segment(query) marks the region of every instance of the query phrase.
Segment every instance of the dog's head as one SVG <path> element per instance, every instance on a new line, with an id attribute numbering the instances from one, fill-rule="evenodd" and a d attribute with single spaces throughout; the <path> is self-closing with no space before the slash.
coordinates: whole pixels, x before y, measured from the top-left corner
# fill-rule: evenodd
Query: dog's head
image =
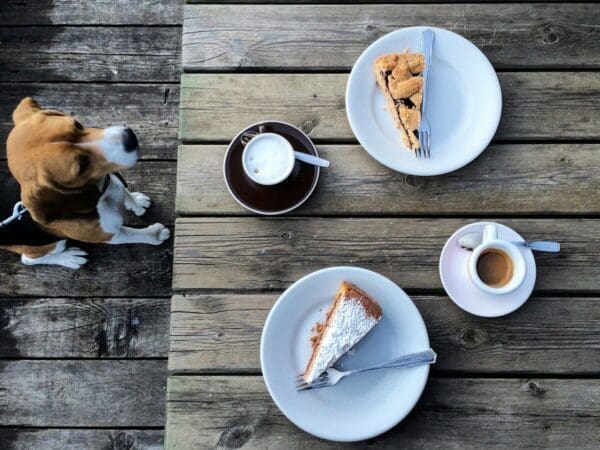
<path id="1" fill-rule="evenodd" d="M 31 98 L 24 98 L 13 112 L 14 127 L 10 133 L 7 142 L 7 153 L 9 169 L 21 186 L 23 200 L 29 199 L 30 207 L 41 196 L 59 198 L 60 194 L 75 197 L 80 193 L 94 189 L 106 174 L 133 166 L 137 161 L 139 154 L 138 142 L 133 130 L 123 127 L 87 128 L 74 118 L 54 110 L 44 110 Z"/>
<path id="2" fill-rule="evenodd" d="M 139 151 L 137 138 L 131 129 L 123 127 L 111 127 L 103 129 L 85 127 L 76 119 L 58 111 L 41 109 L 32 98 L 24 98 L 12 114 L 15 126 L 8 137 L 7 152 L 11 171 L 20 183 L 36 183 L 41 186 L 52 187 L 59 191 L 68 191 L 81 188 L 109 173 L 131 167 L 137 162 Z"/>

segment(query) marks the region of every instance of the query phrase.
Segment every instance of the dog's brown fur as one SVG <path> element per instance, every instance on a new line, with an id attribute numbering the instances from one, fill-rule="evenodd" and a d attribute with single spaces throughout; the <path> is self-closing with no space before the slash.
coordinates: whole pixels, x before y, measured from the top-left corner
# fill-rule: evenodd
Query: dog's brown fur
<path id="1" fill-rule="evenodd" d="M 47 254 L 55 250 L 56 248 L 56 243 L 40 246 L 13 245 L 5 246 L 0 246 L 2 249 L 16 253 L 25 255 L 30 258 L 38 258 Z"/>

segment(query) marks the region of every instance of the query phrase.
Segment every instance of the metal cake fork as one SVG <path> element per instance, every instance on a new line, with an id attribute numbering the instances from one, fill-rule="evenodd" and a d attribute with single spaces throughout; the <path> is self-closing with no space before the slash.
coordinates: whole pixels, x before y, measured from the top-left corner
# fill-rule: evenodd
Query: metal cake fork
<path id="1" fill-rule="evenodd" d="M 430 158 L 431 143 L 431 127 L 428 120 L 427 121 L 426 113 L 428 94 L 427 84 L 432 58 L 434 36 L 434 32 L 428 28 L 422 34 L 422 45 L 424 54 L 425 64 L 423 76 L 423 94 L 421 112 L 421 119 L 418 131 L 418 136 L 420 145 L 416 152 L 417 157 Z"/>
<path id="2" fill-rule="evenodd" d="M 333 368 L 329 368 L 312 383 L 308 384 L 303 378 L 303 374 L 299 374 L 296 379 L 296 390 L 301 391 L 332 386 L 336 384 L 344 377 L 367 371 L 391 368 L 408 368 L 426 364 L 432 364 L 436 362 L 437 354 L 431 349 L 422 352 L 399 356 L 387 362 L 364 368 L 345 371 L 341 371 Z"/>

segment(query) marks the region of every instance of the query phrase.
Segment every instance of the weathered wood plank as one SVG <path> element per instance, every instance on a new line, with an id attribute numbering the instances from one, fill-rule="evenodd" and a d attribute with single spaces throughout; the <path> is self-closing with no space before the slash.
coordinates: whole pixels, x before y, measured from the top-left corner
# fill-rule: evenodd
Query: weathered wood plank
<path id="1" fill-rule="evenodd" d="M 22 264 L 18 255 L 1 250 L 0 263 L 0 297 L 25 296 L 46 296 L 50 293 L 56 296 L 91 296 L 145 297 L 152 296 L 169 296 L 171 292 L 172 260 L 172 245 L 170 240 L 158 247 L 143 245 L 95 245 L 75 243 L 69 244 L 81 247 L 89 253 L 87 265 L 76 271 L 56 266 L 26 266 Z"/>
<path id="2" fill-rule="evenodd" d="M 413 298 L 427 325 L 432 348 L 438 352 L 438 360 L 433 369 L 437 371 L 451 371 L 473 373 L 500 373 L 595 374 L 600 371 L 600 298 L 532 298 L 523 308 L 511 315 L 492 321 L 473 316 L 459 309 L 447 297 L 415 296 Z M 260 371 L 259 350 L 261 333 L 268 313 L 276 300 L 277 295 L 236 295 L 174 296 L 172 302 L 169 360 L 169 370 L 173 373 L 225 371 L 254 372 Z"/>
<path id="3" fill-rule="evenodd" d="M 179 218 L 176 223 L 175 254 L 173 287 L 178 290 L 213 289 L 260 290 L 285 288 L 302 276 L 315 270 L 335 265 L 356 265 L 377 271 L 390 278 L 404 288 L 442 288 L 438 273 L 439 255 L 446 240 L 454 231 L 474 220 L 460 219 L 340 219 L 277 218 L 263 219 L 253 217 L 249 218 Z M 600 252 L 600 220 L 552 219 L 502 219 L 501 223 L 510 226 L 530 239 L 555 240 L 561 243 L 561 254 L 536 254 L 538 268 L 537 289 L 545 291 L 575 292 L 594 292 L 600 290 L 600 267 L 597 263 L 597 256 Z"/>
<path id="4" fill-rule="evenodd" d="M 389 432 L 368 442 L 369 446 L 386 449 L 407 448 L 491 448 L 596 448 L 600 437 L 600 416 L 597 406 L 600 401 L 600 380 L 510 379 L 447 379 L 431 378 L 428 383 L 422 398 L 407 419 Z M 279 448 L 296 449 L 363 448 L 367 443 L 348 444 L 334 443 L 316 439 L 296 427 L 283 416 L 269 397 L 261 377 L 235 377 L 171 376 L 168 383 L 166 449 L 213 448 L 220 446 L 226 448 Z"/>
<path id="5" fill-rule="evenodd" d="M 0 39 L 3 51 L 0 55 L 0 81 L 24 82 L 35 81 L 95 81 L 128 82 L 139 81 L 150 82 L 177 81 L 180 69 L 180 27 L 87 27 L 0 27 Z"/>
<path id="6" fill-rule="evenodd" d="M 20 100 L 27 96 L 32 96 L 38 100 L 43 107 L 58 109 L 77 117 L 84 125 L 101 127 L 126 124 L 137 132 L 142 152 L 140 157 L 148 159 L 166 158 L 174 159 L 176 154 L 178 118 L 179 86 L 170 84 L 120 84 L 32 83 L 2 85 L 3 92 L 0 104 L 0 140 L 4 142 L 13 126 L 11 116 L 12 112 Z M 5 145 L 0 147 L 0 157 L 5 157 Z"/>
<path id="7" fill-rule="evenodd" d="M 52 449 L 75 450 L 85 449 L 120 450 L 157 450 L 163 448 L 164 431 L 160 430 L 98 429 L 51 429 L 19 428 L 0 428 L 0 448 L 7 450 Z"/>
<path id="8" fill-rule="evenodd" d="M 394 172 L 376 162 L 359 146 L 320 145 L 318 151 L 333 163 L 330 169 L 322 171 L 319 184 L 312 198 L 292 215 L 315 215 L 470 214 L 488 215 L 499 214 L 595 214 L 599 212 L 600 184 L 600 145 L 562 144 L 542 145 L 493 145 L 477 160 L 465 168 L 447 175 L 436 177 L 417 177 Z M 178 213 L 186 215 L 251 214 L 238 205 L 229 194 L 223 181 L 222 168 L 225 145 L 183 146 L 179 147 L 176 207 Z"/>
<path id="9" fill-rule="evenodd" d="M 350 140 L 355 139 L 346 118 L 345 105 L 345 90 L 348 74 L 184 74 L 182 78 L 181 109 L 181 136 L 184 141 L 228 141 L 247 125 L 258 121 L 277 118 L 299 126 L 313 138 L 333 140 L 337 139 Z M 504 140 L 545 139 L 600 139 L 600 77 L 594 72 L 499 73 L 504 98 L 503 117 L 495 138 Z"/>
<path id="10" fill-rule="evenodd" d="M 82 360 L 60 361 L 19 360 L 15 361 L 0 361 L 0 420 L 4 426 L 85 427 L 115 427 L 162 426 L 164 421 L 165 384 L 166 378 L 166 360 L 86 361 Z"/>
<path id="11" fill-rule="evenodd" d="M 173 224 L 175 219 L 174 204 L 176 177 L 176 161 L 145 161 L 141 160 L 132 168 L 122 172 L 122 174 L 126 179 L 129 188 L 132 192 L 137 191 L 141 191 L 151 197 L 153 203 L 144 216 L 139 218 L 132 214 L 127 217 L 127 223 L 138 225 L 159 222 L 169 225 Z M 0 160 L 0 177 L 8 171 L 6 160 Z"/>
<path id="12" fill-rule="evenodd" d="M 339 4 L 341 0 L 261 0 L 259 4 Z M 390 0 L 346 0 L 343 4 L 374 4 L 383 3 L 387 4 L 391 3 Z M 231 3 L 238 4 L 247 4 L 259 3 L 255 0 L 220 0 L 219 4 L 227 4 Z M 465 0 L 460 3 L 505 3 L 505 0 Z M 432 0 L 395 0 L 394 3 L 409 3 L 413 4 L 428 3 L 432 3 Z M 192 4 L 210 4 L 215 2 L 215 0 L 185 0 L 185 3 Z M 436 0 L 435 3 L 457 3 L 457 0 Z M 539 0 L 524 0 L 523 3 L 539 3 Z M 564 2 L 564 0 L 545 0 L 546 3 L 560 2 Z"/>
<path id="13" fill-rule="evenodd" d="M 69 0 L 3 0 L 0 10 L 0 25 L 6 26 L 27 25 L 93 25 L 180 25 L 182 21 L 182 2 L 178 0 L 84 0 L 75 1 Z"/>
<path id="14" fill-rule="evenodd" d="M 21 358 L 115 358 L 166 357 L 168 349 L 168 334 L 170 303 L 169 298 L 141 298 L 137 299 L 121 298 L 14 298 L 0 298 L 0 357 Z"/>
<path id="15" fill-rule="evenodd" d="M 565 3 L 561 4 L 514 4 L 506 6 L 476 4 L 426 5 L 337 5 L 286 6 L 250 5 L 205 5 L 184 7 L 183 62 L 184 70 L 253 68 L 320 69 L 349 69 L 364 49 L 379 37 L 400 28 L 417 25 L 436 26 L 454 31 L 468 38 L 484 52 L 497 68 L 535 67 L 573 67 L 588 68 L 600 66 L 600 29 L 598 25 L 598 11 L 592 3 Z"/>

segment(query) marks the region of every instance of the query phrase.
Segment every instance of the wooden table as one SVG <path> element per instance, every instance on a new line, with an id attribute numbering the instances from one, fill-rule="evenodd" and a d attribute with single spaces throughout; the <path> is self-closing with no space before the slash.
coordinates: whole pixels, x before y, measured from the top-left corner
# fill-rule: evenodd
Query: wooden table
<path id="1" fill-rule="evenodd" d="M 264 321 L 278 294 L 301 276 L 322 267 L 351 264 L 373 269 L 394 280 L 410 294 L 425 319 L 433 346 L 440 355 L 419 405 L 397 428 L 367 443 L 381 448 L 417 447 L 426 448 L 536 447 L 593 448 L 600 442 L 600 263 L 600 8 L 590 3 L 564 4 L 463 4 L 332 5 L 186 5 L 184 15 L 180 123 L 181 146 L 178 161 L 174 271 L 167 402 L 166 446 L 171 449 L 208 448 L 336 448 L 342 445 L 315 439 L 292 425 L 271 401 L 259 372 L 259 340 Z M 397 28 L 423 24 L 447 28 L 466 36 L 482 49 L 498 71 L 504 99 L 503 118 L 493 143 L 473 164 L 445 176 L 425 178 L 391 172 L 370 158 L 357 144 L 345 117 L 344 92 L 348 73 L 357 56 L 375 39 Z M 539 276 L 533 298 L 520 310 L 502 319 L 479 319 L 458 309 L 444 294 L 436 268 L 444 241 L 460 226 L 483 218 L 500 221 L 530 238 L 560 240 L 561 255 L 536 255 Z M 227 193 L 220 168 L 227 143 L 245 125 L 271 117 L 290 122 L 307 131 L 334 168 L 324 171 L 315 194 L 304 206 L 283 218 L 260 218 L 240 208 Z"/>

